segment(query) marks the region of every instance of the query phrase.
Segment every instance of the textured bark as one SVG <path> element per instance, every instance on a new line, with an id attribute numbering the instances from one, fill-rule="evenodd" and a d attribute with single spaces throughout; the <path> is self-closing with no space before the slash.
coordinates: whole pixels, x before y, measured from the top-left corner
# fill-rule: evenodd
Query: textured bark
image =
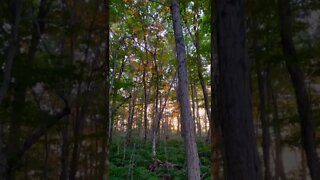
<path id="1" fill-rule="evenodd" d="M 179 102 L 181 115 L 182 125 L 184 129 L 184 143 L 186 151 L 187 159 L 187 164 L 188 180 L 200 180 L 200 173 L 199 160 L 196 143 L 194 129 L 194 124 L 192 118 L 189 96 L 189 87 L 187 67 L 186 60 L 186 53 L 183 38 L 179 8 L 179 0 L 171 0 L 171 8 L 173 20 L 174 35 L 175 37 L 177 55 L 178 67 L 178 88 L 179 96 L 178 100 Z"/>
<path id="2" fill-rule="evenodd" d="M 75 176 L 78 169 L 79 159 L 80 153 L 80 149 L 81 141 L 80 136 L 82 132 L 84 120 L 84 107 L 80 106 L 79 106 L 76 111 L 77 111 L 76 114 L 74 128 L 73 130 L 74 132 L 73 136 L 74 140 L 70 165 L 69 179 L 72 180 L 73 180 L 76 178 Z"/>
<path id="3" fill-rule="evenodd" d="M 301 174 L 300 172 L 301 176 L 301 180 L 307 180 L 308 177 L 306 163 L 306 156 L 304 151 L 303 150 L 303 149 L 300 150 L 301 162 Z"/>
<path id="4" fill-rule="evenodd" d="M 249 180 L 258 179 L 262 179 L 260 170 L 252 117 L 250 82 L 250 71 L 247 59 L 245 31 L 244 0 L 231 0 L 227 1 L 221 0 L 216 0 L 216 15 L 218 61 L 219 77 L 219 82 L 218 86 L 219 90 L 218 107 L 221 120 L 221 126 L 223 141 L 225 148 L 225 163 L 226 179 L 234 180 L 235 179 L 244 179 Z"/>
<path id="5" fill-rule="evenodd" d="M 297 54 L 293 41 L 292 24 L 292 16 L 290 6 L 290 0 L 278 0 L 280 12 L 280 26 L 282 46 L 283 51 L 285 58 L 287 69 L 290 75 L 291 81 L 293 85 L 295 94 L 298 111 L 300 122 L 301 130 L 302 144 L 306 154 L 307 162 L 310 171 L 310 175 L 312 179 L 316 180 L 320 179 L 320 166 L 319 159 L 317 153 L 315 139 L 315 135 L 314 124 L 312 114 L 312 109 L 310 99 L 307 92 L 304 75 L 298 63 Z"/>
<path id="6" fill-rule="evenodd" d="M 106 23 L 105 21 L 106 26 L 105 39 L 106 44 L 105 51 L 105 65 L 106 63 L 105 70 L 106 77 L 105 88 L 105 100 L 104 98 L 105 104 L 104 103 L 105 113 L 105 120 L 103 123 L 103 128 L 102 132 L 104 132 L 104 134 L 102 140 L 103 140 L 102 147 L 102 156 L 100 161 L 99 170 L 99 179 L 101 180 L 105 179 L 108 180 L 109 178 L 109 150 L 110 140 L 109 133 L 111 128 L 110 125 L 112 121 L 110 113 L 110 90 L 111 92 L 110 87 L 111 88 L 109 80 L 110 76 L 110 62 L 109 41 L 110 21 L 109 10 L 110 6 L 110 2 L 109 0 L 105 0 L 103 1 L 104 5 L 104 9 L 106 14 Z"/>

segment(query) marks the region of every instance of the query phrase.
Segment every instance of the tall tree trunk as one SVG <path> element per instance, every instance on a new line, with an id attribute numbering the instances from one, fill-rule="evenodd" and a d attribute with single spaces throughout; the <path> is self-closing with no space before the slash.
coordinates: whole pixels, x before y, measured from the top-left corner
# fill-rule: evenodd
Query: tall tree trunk
<path id="1" fill-rule="evenodd" d="M 105 65 L 106 63 L 105 70 L 106 77 L 105 88 L 105 96 L 104 100 L 105 116 L 105 120 L 103 123 L 103 128 L 102 132 L 104 132 L 102 140 L 102 156 L 99 167 L 99 180 L 103 180 L 104 179 L 108 180 L 109 178 L 109 144 L 110 146 L 109 133 L 111 128 L 112 121 L 110 113 L 110 97 L 109 99 L 110 93 L 110 88 L 111 88 L 109 80 L 110 76 L 110 62 L 109 41 L 109 33 L 110 29 L 109 8 L 110 4 L 109 0 L 104 0 L 103 2 L 106 15 L 106 23 L 105 21 L 106 26 L 105 39 L 106 43 L 105 52 Z"/>
<path id="2" fill-rule="evenodd" d="M 62 136 L 61 156 L 61 167 L 60 180 L 67 180 L 68 174 L 68 166 L 69 148 L 69 119 L 67 119 L 64 123 L 63 125 Z"/>
<path id="3" fill-rule="evenodd" d="M 267 75 L 268 77 L 267 72 L 268 73 L 266 69 L 261 67 L 261 63 L 258 59 L 256 62 L 257 67 L 257 75 L 259 91 L 259 98 L 260 102 L 259 106 L 260 110 L 260 117 L 262 128 L 262 146 L 263 150 L 264 170 L 264 179 L 271 179 L 270 157 L 270 137 L 269 124 L 269 120 L 267 114 L 268 114 L 267 109 Z"/>
<path id="4" fill-rule="evenodd" d="M 244 5 L 244 0 L 231 0 L 227 1 L 221 0 L 216 0 L 216 15 L 218 61 L 219 75 L 219 82 L 218 86 L 219 96 L 218 101 L 219 117 L 221 117 L 221 127 L 225 149 L 226 178 L 231 180 L 238 179 L 244 179 L 249 180 L 258 179 L 262 179 L 260 170 L 253 123 L 251 102 L 250 79 L 250 71 L 247 59 L 246 48 Z"/>
<path id="5" fill-rule="evenodd" d="M 195 99 L 193 103 L 193 107 L 195 103 L 196 106 L 194 108 L 196 107 L 195 112 L 196 110 L 196 115 L 194 116 L 194 120 L 197 126 L 198 133 L 201 138 L 202 133 L 201 120 L 199 112 L 199 101 L 197 93 L 196 88 L 195 86 L 191 86 L 192 88 L 191 90 L 193 95 Z"/>
<path id="6" fill-rule="evenodd" d="M 209 120 L 210 118 L 211 120 L 211 115 L 209 103 L 209 99 L 207 90 L 205 80 L 204 82 L 203 71 L 203 65 L 200 52 L 200 44 L 198 28 L 195 29 L 197 29 L 195 33 L 195 37 L 193 41 L 192 41 L 196 49 L 196 61 L 198 77 L 200 82 L 201 87 L 204 99 L 205 108 L 206 114 Z M 192 34 L 189 28 L 188 27 L 188 31 L 192 39 Z M 211 133 L 209 132 L 208 132 L 209 135 Z M 210 131 L 210 129 L 208 130 Z"/>
<path id="7" fill-rule="evenodd" d="M 205 105 L 206 114 L 208 118 L 208 119 L 212 119 L 209 117 L 211 117 L 209 105 L 209 101 L 208 94 L 205 81 L 204 82 L 203 71 L 203 65 L 200 52 L 200 44 L 199 33 L 198 29 L 200 28 L 195 28 L 196 30 L 194 39 L 191 32 L 189 28 L 187 29 L 189 33 L 189 34 L 193 40 L 192 42 L 196 49 L 196 60 L 197 72 L 201 87 L 203 94 Z M 195 19 L 195 22 L 197 22 L 197 19 Z"/>
<path id="8" fill-rule="evenodd" d="M 146 36 L 144 36 L 145 49 L 146 59 L 144 63 L 143 76 L 143 80 L 144 96 L 144 139 L 145 143 L 147 142 L 148 130 L 148 96 L 146 80 L 147 73 L 148 59 L 148 50 L 147 45 Z"/>
<path id="9" fill-rule="evenodd" d="M 281 127 L 278 111 L 277 99 L 276 95 L 273 90 L 270 79 L 268 77 L 267 81 L 269 96 L 271 97 L 273 109 L 274 113 L 272 114 L 274 115 L 273 122 L 273 127 L 275 135 L 275 179 L 277 180 L 282 179 L 280 180 L 285 180 L 287 179 L 286 176 L 283 163 L 282 152 L 282 144 Z"/>
<path id="10" fill-rule="evenodd" d="M 15 179 L 15 170 L 16 162 L 18 162 L 17 155 L 19 149 L 17 147 L 21 146 L 20 145 L 21 137 L 21 124 L 22 120 L 21 118 L 21 114 L 23 114 L 24 103 L 26 95 L 26 91 L 25 87 L 15 87 L 13 105 L 14 113 L 13 111 L 11 122 L 10 120 L 9 134 L 7 146 L 7 156 L 8 160 L 7 165 L 7 178 L 10 179 Z"/>
<path id="11" fill-rule="evenodd" d="M 293 84 L 296 100 L 300 122 L 301 130 L 302 144 L 306 154 L 308 166 L 310 171 L 310 175 L 312 179 L 316 180 L 320 179 L 320 166 L 319 159 L 317 153 L 315 140 L 315 136 L 314 125 L 312 114 L 312 109 L 310 99 L 308 95 L 305 83 L 305 78 L 303 73 L 298 63 L 298 58 L 295 47 L 293 43 L 293 35 L 292 24 L 293 18 L 291 13 L 290 4 L 290 0 L 279 0 L 280 18 L 280 29 L 281 33 L 282 47 L 285 58 L 287 68 L 290 75 L 292 84 Z"/>
<path id="12" fill-rule="evenodd" d="M 220 174 L 220 167 L 222 164 L 220 158 L 219 160 L 219 155 L 223 155 L 222 144 L 221 125 L 218 108 L 217 102 L 218 104 L 218 82 L 217 53 L 215 53 L 217 48 L 217 44 L 215 28 L 215 16 L 214 1 L 211 1 L 210 6 L 211 4 L 211 17 L 210 21 L 211 26 L 210 29 L 211 33 L 210 62 L 211 68 L 210 66 L 211 90 L 211 119 L 208 119 L 209 123 L 209 127 L 207 131 L 207 120 L 205 120 L 205 124 L 206 132 L 210 134 L 211 140 L 211 155 L 210 159 L 211 163 L 211 180 L 221 179 Z M 212 133 L 209 133 L 211 129 Z"/>
<path id="13" fill-rule="evenodd" d="M 78 167 L 80 154 L 81 141 L 82 143 L 81 136 L 80 138 L 82 132 L 84 121 L 84 106 L 80 105 L 77 109 L 74 125 L 74 135 L 73 133 L 74 142 L 73 146 L 71 159 L 70 166 L 69 179 L 72 180 L 76 179 L 76 174 L 78 170 Z"/>
<path id="14" fill-rule="evenodd" d="M 156 58 L 156 54 L 157 48 L 155 48 L 155 51 L 153 55 L 154 65 L 154 69 L 156 81 L 155 97 L 154 112 L 153 120 L 152 133 L 152 156 L 155 157 L 156 155 L 156 137 L 159 131 L 158 130 L 160 127 L 160 120 L 159 103 L 159 91 L 160 87 L 158 67 Z"/>
<path id="15" fill-rule="evenodd" d="M 7 171 L 8 179 L 14 178 L 14 172 L 18 161 L 19 161 L 18 155 L 19 149 L 16 147 L 19 147 L 21 123 L 19 115 L 22 113 L 15 112 L 10 123 L 10 128 L 8 146 L 8 150 L 7 148 L 9 158 L 7 164 Z M 36 20 L 33 24 L 32 32 L 32 36 L 31 43 L 28 50 L 27 63 L 22 64 L 27 67 L 32 65 L 39 42 L 44 31 L 44 19 L 47 13 L 47 0 L 41 0 L 40 3 L 39 9 Z M 20 109 L 20 110 L 24 107 L 25 103 L 25 99 L 27 91 L 27 84 L 23 83 L 18 79 L 17 84 L 15 88 L 15 95 L 14 109 Z M 14 3 L 15 8 L 19 9 L 17 11 L 21 11 L 22 2 L 16 1 Z M 15 21 L 21 21 L 19 16 L 19 20 L 15 19 Z M 12 32 L 17 34 L 18 32 Z M 19 41 L 17 39 L 13 41 Z M 22 12 L 15 12 L 20 13 Z M 17 38 L 19 37 L 14 37 Z"/>
<path id="16" fill-rule="evenodd" d="M 129 104 L 129 113 L 128 118 L 127 129 L 126 142 L 126 146 L 130 145 L 131 140 L 132 128 L 133 121 L 135 109 L 135 95 L 133 95 L 133 96 L 130 103 Z"/>
<path id="17" fill-rule="evenodd" d="M 191 95 L 192 107 L 192 116 L 194 120 L 195 123 L 197 118 L 197 116 L 196 118 L 195 107 L 195 98 L 194 91 L 194 87 L 193 83 L 190 84 L 191 88 L 190 86 Z"/>
<path id="18" fill-rule="evenodd" d="M 304 151 L 301 147 L 299 150 L 300 150 L 301 162 L 301 180 L 306 180 L 308 176 L 307 173 L 306 160 L 306 156 Z"/>
<path id="19" fill-rule="evenodd" d="M 187 159 L 187 165 L 188 179 L 193 180 L 200 180 L 200 169 L 199 165 L 200 165 L 197 148 L 194 131 L 194 123 L 193 123 L 191 110 L 189 98 L 189 87 L 187 67 L 186 60 L 186 54 L 185 47 L 183 39 L 183 34 L 181 25 L 179 1 L 177 0 L 171 0 L 171 8 L 173 20 L 174 35 L 175 37 L 177 55 L 178 65 L 178 88 L 179 96 L 178 100 L 180 105 L 181 118 L 184 131 L 184 142 L 186 151 Z"/>
<path id="20" fill-rule="evenodd" d="M 19 46 L 19 29 L 21 18 L 21 17 L 23 2 L 22 0 L 13 0 L 15 1 L 11 2 L 10 3 L 12 10 L 13 8 L 12 15 L 15 18 L 12 20 L 11 27 L 12 25 L 11 32 L 11 36 L 10 43 L 7 55 L 6 55 L 4 71 L 4 76 L 3 80 L 1 84 L 0 93 L 0 104 L 6 95 L 9 88 L 9 85 L 11 80 L 11 76 L 13 64 L 15 58 L 17 53 L 16 52 Z M 3 174 L 3 169 L 1 168 L 6 166 L 2 166 L 1 165 L 0 169 L 0 173 Z"/>

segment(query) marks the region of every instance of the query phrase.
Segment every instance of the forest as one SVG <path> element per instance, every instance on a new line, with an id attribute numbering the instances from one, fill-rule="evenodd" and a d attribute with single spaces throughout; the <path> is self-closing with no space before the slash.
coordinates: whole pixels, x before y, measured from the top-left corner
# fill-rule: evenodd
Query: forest
<path id="1" fill-rule="evenodd" d="M 56 179 L 63 180 L 120 180 L 125 179 L 144 180 L 299 180 L 320 180 L 320 1 L 315 0 L 116 0 L 1 0 L 0 13 L 0 180 Z"/>

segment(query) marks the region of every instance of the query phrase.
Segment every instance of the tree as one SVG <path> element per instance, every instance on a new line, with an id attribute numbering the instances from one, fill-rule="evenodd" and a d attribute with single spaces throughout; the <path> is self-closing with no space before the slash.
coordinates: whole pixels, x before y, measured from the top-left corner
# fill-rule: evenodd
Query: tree
<path id="1" fill-rule="evenodd" d="M 221 119 L 221 127 L 224 146 L 225 150 L 226 176 L 227 179 L 261 179 L 260 168 L 255 140 L 254 130 L 252 118 L 250 82 L 250 71 L 246 53 L 245 19 L 244 12 L 244 0 L 231 0 L 229 1 L 217 0 L 215 4 L 216 8 L 217 46 L 218 65 L 219 77 L 218 92 L 219 96 L 218 101 L 219 116 Z"/>
<path id="2" fill-rule="evenodd" d="M 171 0 L 171 9 L 172 15 L 175 40 L 177 56 L 178 66 L 178 99 L 180 106 L 181 119 L 184 131 L 184 141 L 187 157 L 187 165 L 188 179 L 196 180 L 200 180 L 200 169 L 199 165 L 200 165 L 195 137 L 195 128 L 193 123 L 191 110 L 189 98 L 189 87 L 187 67 L 186 60 L 186 54 L 185 47 L 183 39 L 183 34 L 181 25 L 179 0 Z"/>
<path id="3" fill-rule="evenodd" d="M 320 179 L 320 173 L 319 169 L 320 165 L 315 142 L 315 135 L 314 126 L 311 103 L 307 90 L 305 82 L 305 76 L 298 63 L 297 53 L 293 41 L 293 36 L 292 23 L 293 19 L 290 4 L 290 0 L 278 0 L 280 15 L 280 30 L 282 46 L 282 50 L 284 55 L 287 69 L 290 75 L 291 81 L 293 85 L 295 94 L 299 117 L 301 129 L 302 144 L 306 154 L 308 166 L 310 171 L 310 175 L 312 179 Z"/>

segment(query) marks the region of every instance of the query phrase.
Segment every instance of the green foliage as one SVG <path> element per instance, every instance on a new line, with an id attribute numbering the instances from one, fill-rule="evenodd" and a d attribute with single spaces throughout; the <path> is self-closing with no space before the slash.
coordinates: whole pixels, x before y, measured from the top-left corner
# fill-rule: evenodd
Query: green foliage
<path id="1" fill-rule="evenodd" d="M 121 139 L 122 138 L 115 137 L 116 141 L 111 145 L 110 154 L 110 178 L 114 180 L 124 178 L 131 177 L 134 179 L 161 179 L 161 177 L 170 177 L 176 180 L 180 180 L 186 179 L 186 160 L 184 148 L 183 143 L 181 137 L 173 136 L 168 141 L 162 140 L 158 146 L 157 153 L 157 159 L 163 162 L 167 162 L 176 165 L 176 168 L 170 169 L 163 167 L 159 167 L 155 172 L 151 172 L 148 168 L 154 161 L 151 155 L 151 145 L 149 141 L 147 144 L 138 139 L 134 139 L 129 147 L 125 148 Z M 199 155 L 201 162 L 201 173 L 209 179 L 210 163 L 210 149 L 209 144 L 205 143 L 204 139 L 199 139 L 198 144 Z"/>

